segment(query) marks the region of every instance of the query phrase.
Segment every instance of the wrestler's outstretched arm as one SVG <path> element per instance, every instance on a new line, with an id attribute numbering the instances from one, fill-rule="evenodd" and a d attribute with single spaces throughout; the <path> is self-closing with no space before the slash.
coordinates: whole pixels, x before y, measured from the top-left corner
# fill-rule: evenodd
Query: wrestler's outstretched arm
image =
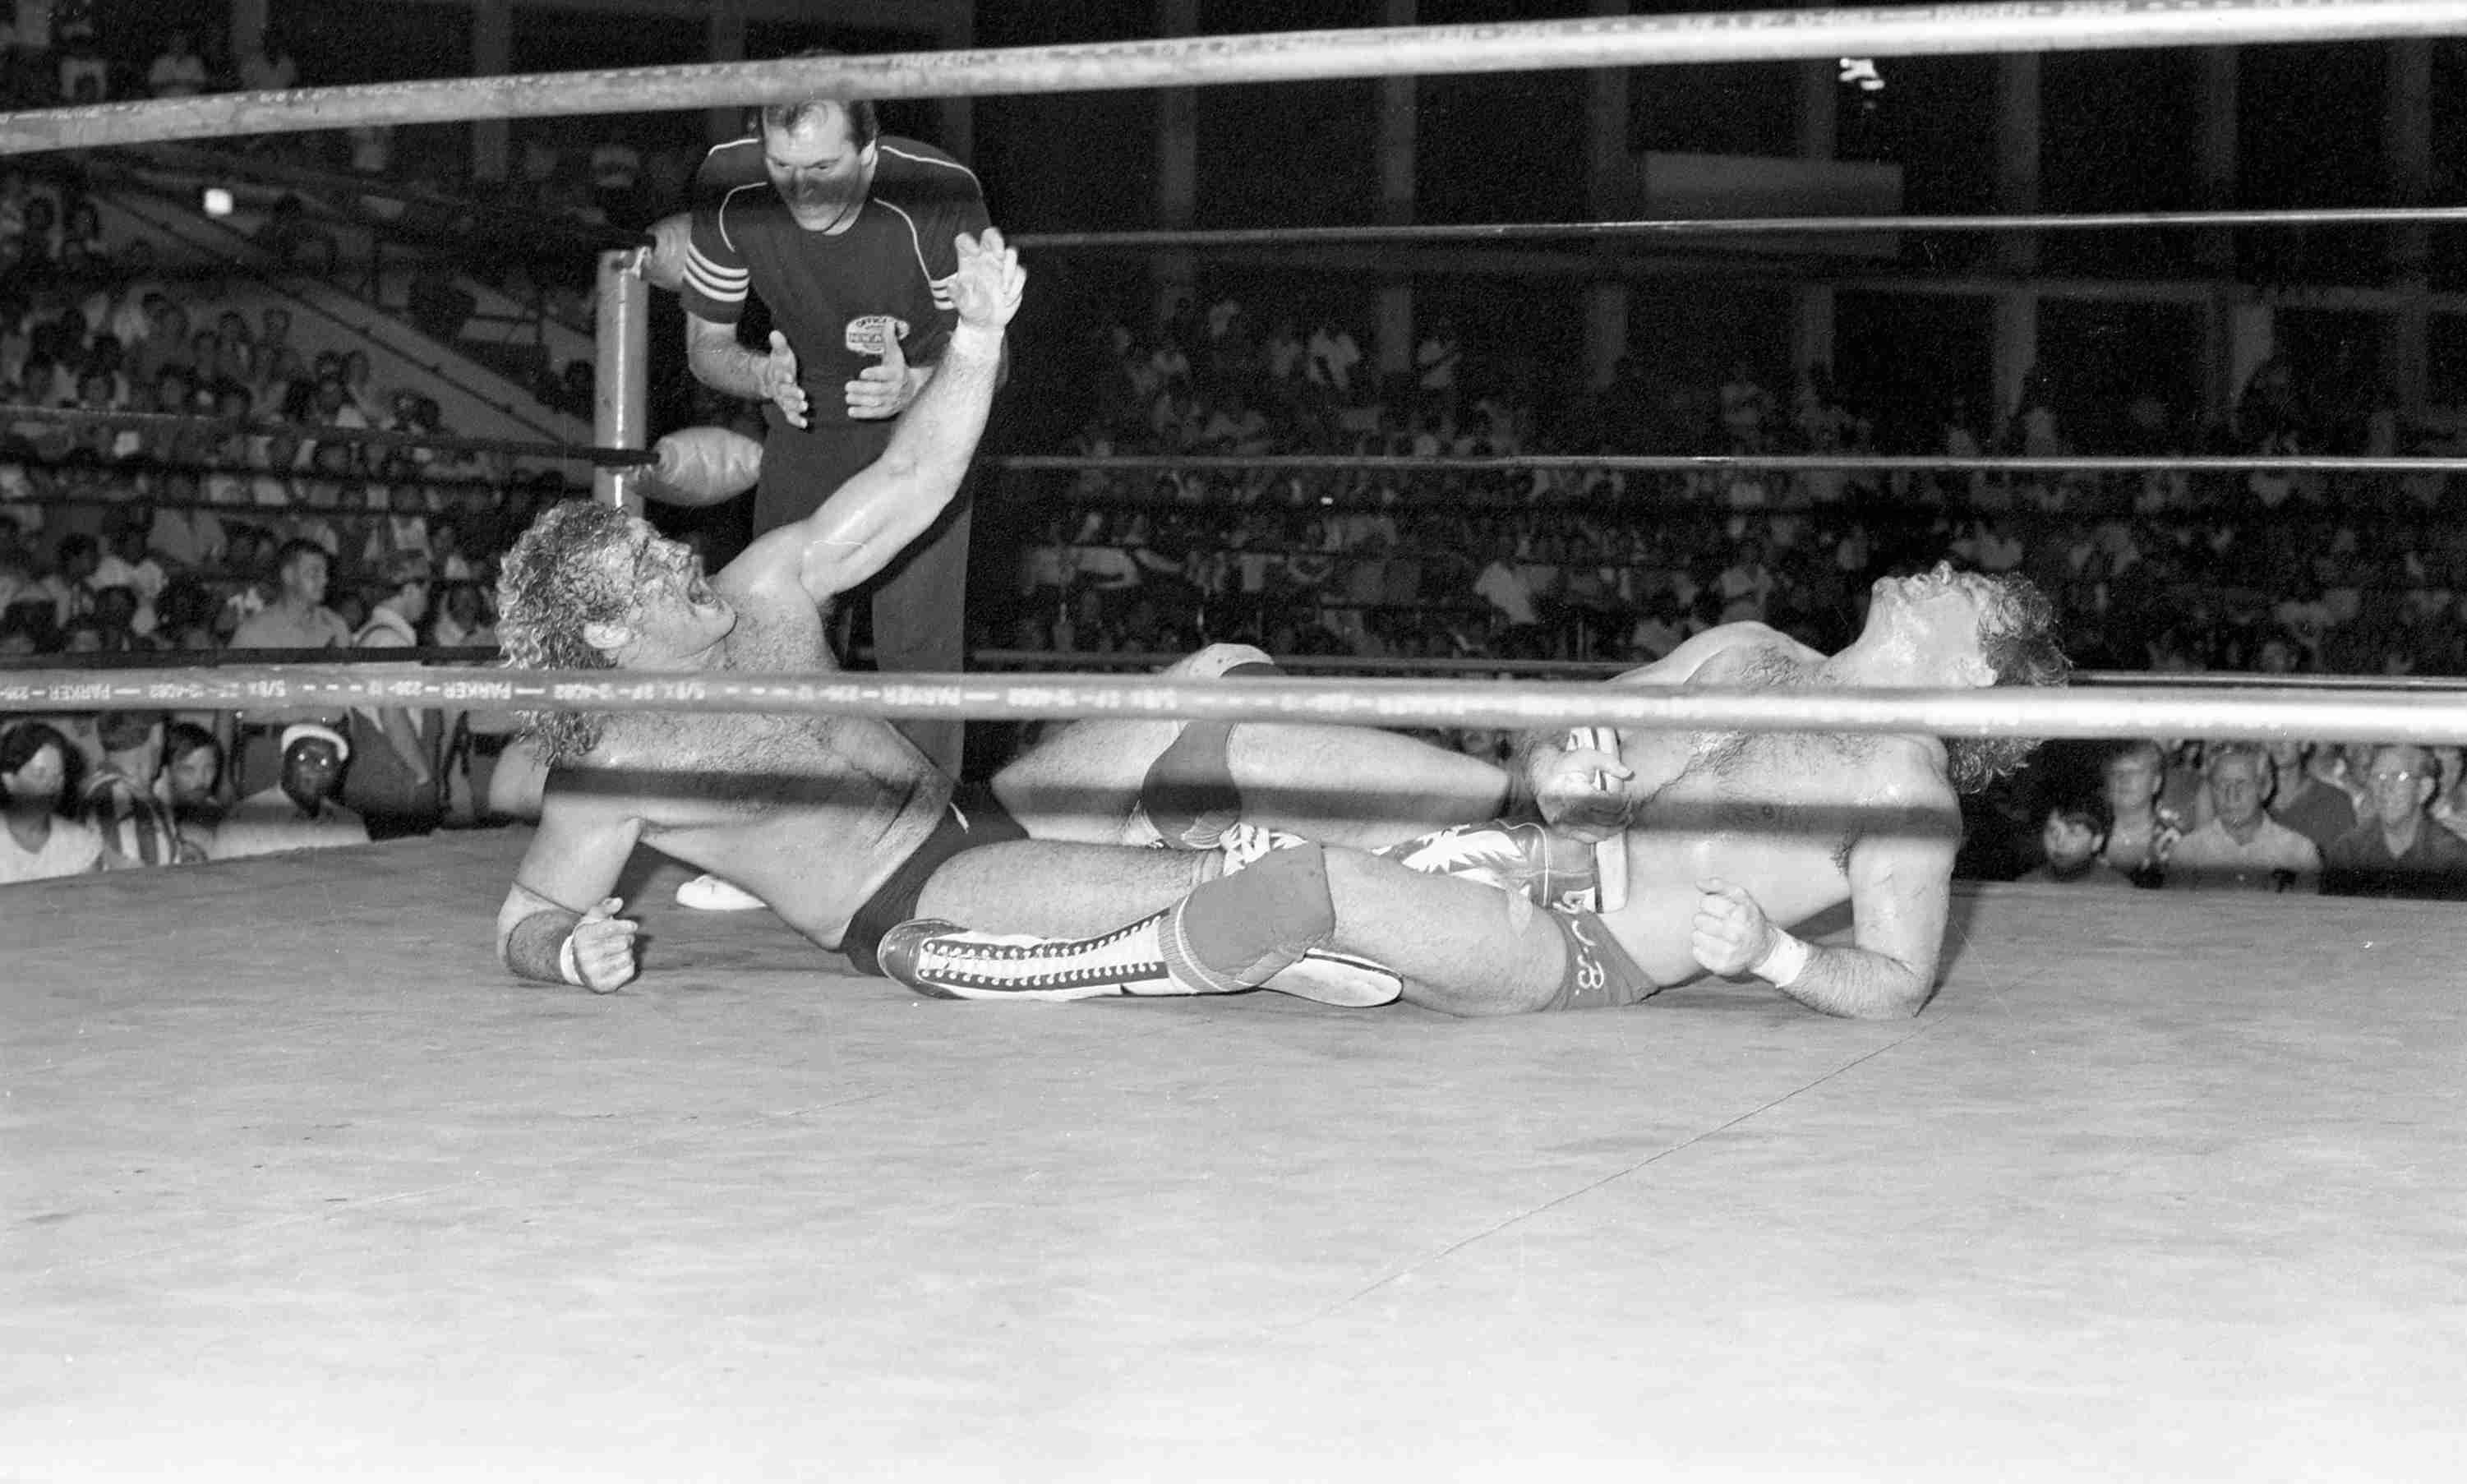
<path id="1" fill-rule="evenodd" d="M 960 321 L 937 373 L 905 413 L 883 454 L 829 495 L 811 517 L 759 537 L 724 575 L 748 587 L 794 580 L 818 606 L 876 573 L 933 523 L 960 489 L 985 427 L 1001 368 L 1005 329 L 1019 306 L 1027 275 L 998 231 L 989 228 L 978 238 L 957 237 L 959 266 L 950 285 Z"/>
<path id="2" fill-rule="evenodd" d="M 1801 943 L 1769 919 L 1745 888 L 1717 879 L 1703 881 L 1691 945 L 1699 964 L 1719 975 L 1758 974 L 1800 1004 L 1832 1016 L 1877 1019 L 1916 1015 L 1935 990 L 1949 911 L 1950 885 L 1960 828 L 1958 809 L 1949 798 L 1904 799 L 1889 822 L 1871 830 L 1853 845 L 1847 866 L 1855 926 L 1853 947 L 1828 947 Z"/>
<path id="3" fill-rule="evenodd" d="M 636 976 L 636 922 L 615 915 L 623 904 L 610 894 L 640 836 L 640 821 L 612 801 L 552 787 L 545 798 L 538 826 L 496 920 L 496 945 L 501 960 L 518 976 L 536 980 L 573 983 L 602 994 L 618 989 Z"/>

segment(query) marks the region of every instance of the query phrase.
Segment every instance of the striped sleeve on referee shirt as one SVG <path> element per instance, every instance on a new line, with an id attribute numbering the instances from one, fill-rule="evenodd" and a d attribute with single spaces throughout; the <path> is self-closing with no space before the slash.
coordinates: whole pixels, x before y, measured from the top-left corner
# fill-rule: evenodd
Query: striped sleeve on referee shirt
<path id="1" fill-rule="evenodd" d="M 712 147 L 696 175 L 693 192 L 694 204 L 681 296 L 685 309 L 698 318 L 730 325 L 740 319 L 750 287 L 748 263 L 728 234 L 729 204 L 742 192 L 769 186 L 761 163 L 759 139 L 749 136 Z"/>

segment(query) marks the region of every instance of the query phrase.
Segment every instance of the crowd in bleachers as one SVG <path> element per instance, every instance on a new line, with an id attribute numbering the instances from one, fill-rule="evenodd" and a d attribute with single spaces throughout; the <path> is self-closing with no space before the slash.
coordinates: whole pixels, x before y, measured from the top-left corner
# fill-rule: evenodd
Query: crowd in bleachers
<path id="1" fill-rule="evenodd" d="M 383 385 L 364 351 L 304 352 L 280 304 L 243 311 L 220 279 L 162 270 L 148 240 L 104 243 L 76 170 L 0 170 L 0 404 L 94 413 L 213 415 L 230 427 L 64 420 L 25 411 L 0 417 L 0 656 L 181 654 L 185 663 L 216 649 L 492 645 L 493 556 L 536 503 L 564 493 L 563 476 L 521 473 L 493 457 L 419 444 L 379 446 L 315 436 L 321 428 L 383 429 L 411 436 L 448 434 L 437 401 L 415 385 Z M 437 715 L 405 725 L 378 716 L 220 713 L 189 717 L 186 731 L 158 716 L 129 749 L 113 747 L 110 717 L 52 717 L 62 798 L 122 814 L 124 859 L 154 863 L 172 833 L 127 822 L 129 770 L 143 754 L 150 780 L 212 746 L 215 764 L 170 855 L 215 850 L 217 834 L 200 823 L 281 785 L 286 732 L 301 723 L 321 727 L 364 756 L 336 796 L 381 836 L 480 814 L 488 754 L 502 747 L 504 727 L 487 718 Z M 375 744 L 412 754 L 398 779 L 367 759 Z M 221 853 L 246 850 L 244 830 L 221 839 Z"/>
<path id="2" fill-rule="evenodd" d="M 1029 649 L 1172 651 L 1200 637 L 1258 641 L 1279 652 L 1645 661 L 1713 622 L 1760 618 L 1826 647 L 1855 631 L 1872 576 L 1948 554 L 1988 571 L 2021 571 L 2058 597 L 2077 661 L 2097 667 L 2409 673 L 2456 670 L 2467 641 L 2455 618 L 2467 580 L 2467 534 L 2445 516 L 2445 479 L 2268 473 L 2001 477 L 1827 471 L 1338 473 L 1084 473 L 1066 490 L 1052 478 L 1022 491 L 1061 510 L 1023 551 L 1012 644 Z M 2207 427 L 2144 395 L 2113 407 L 2062 407 L 2053 376 L 2034 375 L 2020 403 L 1991 424 L 1956 412 L 1915 446 L 1877 448 L 1874 411 L 1815 366 L 1777 394 L 1743 368 L 1718 388 L 1648 388 L 1635 371 L 1556 414 L 1503 388 L 1459 388 L 1444 332 L 1424 338 L 1413 371 L 1371 376 L 1347 331 L 1255 330 L 1238 305 L 1228 303 L 1143 336 L 1117 327 L 1101 407 L 1078 440 L 1086 454 L 1941 453 L 1951 455 L 2393 454 L 2429 447 L 2384 404 L 2315 406 L 2284 360 L 2260 367 L 2229 418 Z"/>

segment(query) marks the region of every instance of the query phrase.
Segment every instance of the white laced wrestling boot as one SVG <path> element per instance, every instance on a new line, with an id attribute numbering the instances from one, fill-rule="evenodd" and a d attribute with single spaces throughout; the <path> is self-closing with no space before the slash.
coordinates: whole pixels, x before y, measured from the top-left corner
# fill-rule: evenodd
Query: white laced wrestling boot
<path id="1" fill-rule="evenodd" d="M 875 956 L 886 975 L 923 996 L 952 1000 L 1019 1000 L 1063 1001 L 1103 998 L 1187 996 L 1264 988 L 1335 1006 L 1363 1009 L 1390 1003 L 1401 995 L 1401 978 L 1367 958 L 1312 949 L 1255 985 L 1235 984 L 1222 990 L 1201 987 L 1171 975 L 1161 948 L 1164 912 L 1098 937 L 1075 940 L 969 932 L 940 919 L 915 919 L 893 928 L 876 946 Z"/>

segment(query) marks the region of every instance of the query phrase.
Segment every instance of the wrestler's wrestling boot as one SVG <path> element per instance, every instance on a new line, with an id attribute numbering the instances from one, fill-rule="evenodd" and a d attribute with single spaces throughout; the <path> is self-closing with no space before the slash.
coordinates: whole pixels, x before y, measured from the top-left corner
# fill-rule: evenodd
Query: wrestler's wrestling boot
<path id="1" fill-rule="evenodd" d="M 1172 997 L 1268 989 L 1339 1007 L 1365 1008 L 1392 1003 L 1401 993 L 1401 978 L 1369 960 L 1324 950 L 1309 950 L 1256 985 L 1235 984 L 1225 990 L 1191 986 L 1174 979 L 1159 957 L 1148 956 L 1131 942 L 1157 922 L 1154 918 L 1098 938 L 1075 940 L 975 933 L 937 919 L 917 919 L 896 926 L 876 945 L 876 957 L 886 975 L 928 998 L 954 1000 L 1032 1000 L 1056 1001 L 1126 997 Z"/>
<path id="2" fill-rule="evenodd" d="M 1175 907 L 1108 934 L 1075 940 L 968 932 L 946 922 L 924 918 L 901 924 L 885 935 L 874 951 L 884 973 L 930 998 L 1062 1000 L 1210 994 L 1266 988 L 1338 1006 L 1366 1007 L 1391 1002 L 1401 994 L 1402 978 L 1372 962 L 1325 948 L 1335 927 L 1322 850 L 1303 844 L 1202 886 Z"/>

